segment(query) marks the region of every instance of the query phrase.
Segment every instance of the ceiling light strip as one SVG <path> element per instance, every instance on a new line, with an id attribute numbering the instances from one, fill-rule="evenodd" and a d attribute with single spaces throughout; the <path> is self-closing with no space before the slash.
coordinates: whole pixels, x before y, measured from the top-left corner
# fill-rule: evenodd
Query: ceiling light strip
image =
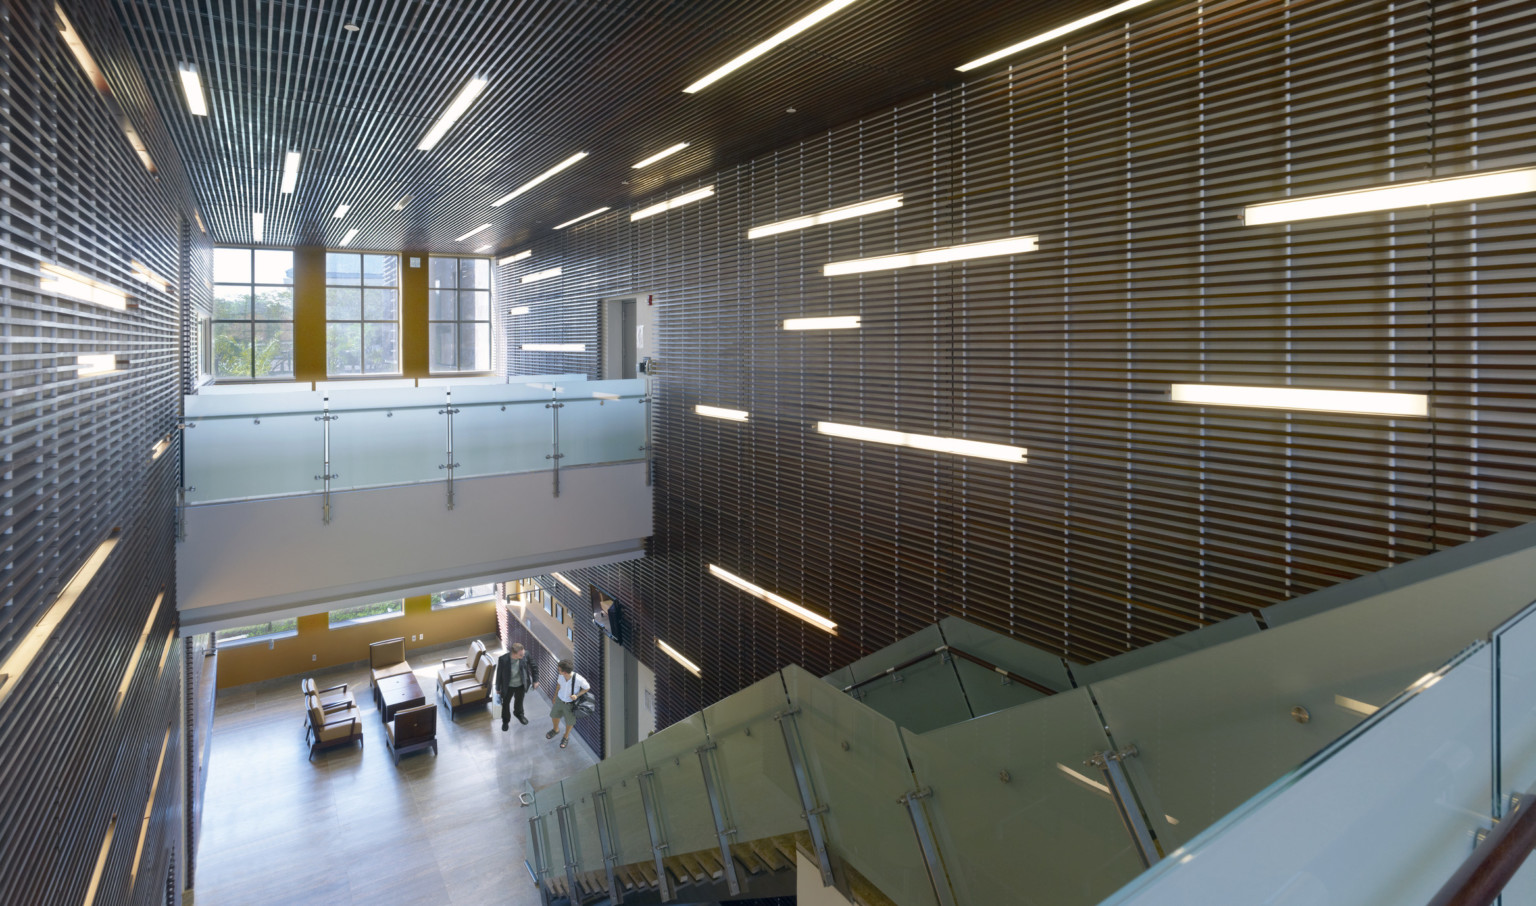
<path id="1" fill-rule="evenodd" d="M 208 109 L 205 96 L 197 68 L 193 63 L 181 63 L 178 67 L 178 76 L 183 89 L 189 112 L 196 116 L 208 116 Z"/>
<path id="2" fill-rule="evenodd" d="M 461 242 L 487 229 L 491 228 L 492 224 L 486 223 L 467 232 L 455 238 L 454 242 Z"/>
<path id="3" fill-rule="evenodd" d="M 861 325 L 861 318 L 857 316 L 835 316 L 829 317 L 786 319 L 783 323 L 783 329 L 793 331 L 848 329 L 858 329 Z"/>
<path id="4" fill-rule="evenodd" d="M 81 378 L 98 376 L 118 371 L 118 363 L 117 356 L 113 354 L 81 354 L 76 356 L 77 362 L 77 377 Z"/>
<path id="5" fill-rule="evenodd" d="M 340 246 L 347 246 L 355 239 L 358 234 L 359 230 L 355 228 L 349 229 L 340 242 Z"/>
<path id="6" fill-rule="evenodd" d="M 264 214 L 260 212 L 253 212 L 252 217 L 252 241 L 256 243 L 260 243 L 264 242 Z"/>
<path id="7" fill-rule="evenodd" d="M 582 589 L 567 577 L 558 572 L 552 572 L 550 575 L 575 594 L 582 594 Z"/>
<path id="8" fill-rule="evenodd" d="M 54 636 L 65 618 L 118 543 L 118 537 L 112 537 L 100 543 L 90 556 L 64 587 L 49 608 L 12 650 L 0 667 L 0 674 L 9 678 L 0 687 L 0 704 L 3 704 L 41 650 L 45 642 Z"/>
<path id="9" fill-rule="evenodd" d="M 346 216 L 350 209 L 350 204 L 339 204 L 333 213 L 333 219 L 341 219 Z"/>
<path id="10" fill-rule="evenodd" d="M 668 643 L 658 638 L 657 643 L 658 647 L 672 659 L 697 678 L 702 678 L 701 668 Z"/>
<path id="11" fill-rule="evenodd" d="M 1016 463 L 1027 463 L 1027 450 L 1023 447 L 953 438 L 917 434 L 829 422 L 817 422 L 817 431 L 822 434 L 856 440 L 911 448 L 932 452 L 939 452 Z"/>
<path id="12" fill-rule="evenodd" d="M 588 156 L 587 152 L 578 152 L 513 191 L 492 204 L 494 208 L 505 204 L 579 162 Z"/>
<path id="13" fill-rule="evenodd" d="M 557 266 L 553 268 L 527 274 L 521 277 L 520 282 L 526 284 L 537 282 L 547 279 L 562 276 L 562 268 Z"/>
<path id="14" fill-rule="evenodd" d="M 128 662 L 116 699 L 114 710 L 114 714 L 120 711 L 132 679 L 136 671 L 138 663 L 147 644 L 164 598 L 163 592 L 156 597 L 139 639 Z"/>
<path id="15" fill-rule="evenodd" d="M 564 344 L 532 343 L 522 345 L 521 350 L 531 352 L 581 353 L 586 351 L 586 346 L 582 344 Z"/>
<path id="16" fill-rule="evenodd" d="M 837 623 L 785 598 L 731 573 L 713 564 L 709 564 L 709 570 L 711 574 L 743 591 L 832 634 L 836 634 Z"/>
<path id="17" fill-rule="evenodd" d="M 1065 24 L 957 67 L 957 71 L 966 72 L 1050 41 L 1148 3 L 1153 0 L 1124 0 L 1124 2 Z"/>
<path id="18" fill-rule="evenodd" d="M 715 187 L 711 185 L 685 194 L 671 200 L 646 207 L 632 213 L 630 217 L 631 221 L 637 221 L 713 196 L 715 192 Z"/>
<path id="19" fill-rule="evenodd" d="M 895 194 L 826 210 L 819 213 L 766 224 L 750 229 L 747 234 L 748 239 L 760 238 L 781 233 L 805 229 L 813 226 L 855 218 L 901 207 L 905 195 Z"/>
<path id="20" fill-rule="evenodd" d="M 632 165 L 632 169 L 641 169 L 683 150 L 689 146 L 689 142 L 680 142 L 674 145 L 648 157 Z"/>
<path id="21" fill-rule="evenodd" d="M 284 194 L 292 194 L 295 190 L 302 159 L 301 153 L 297 151 L 287 151 L 285 155 L 281 180 L 280 191 Z"/>
<path id="22" fill-rule="evenodd" d="M 498 266 L 503 266 L 511 264 L 515 262 L 529 258 L 532 254 L 530 249 L 511 255 L 503 257 L 497 260 Z"/>
<path id="23" fill-rule="evenodd" d="M 530 313 L 530 308 L 527 306 L 518 306 L 509 310 L 509 315 L 522 315 Z"/>
<path id="24" fill-rule="evenodd" d="M 554 230 L 561 230 L 574 224 L 599 215 L 611 209 L 605 206 L 584 214 L 553 227 Z"/>
<path id="25" fill-rule="evenodd" d="M 395 211 L 402 211 L 407 204 L 412 200 L 412 195 L 406 194 L 399 199 L 395 203 L 392 208 Z"/>
<path id="26" fill-rule="evenodd" d="M 734 58 L 683 89 L 684 93 L 695 93 L 710 85 L 761 56 L 770 50 L 785 42 L 856 2 L 856 0 L 832 0 Z"/>
<path id="27" fill-rule="evenodd" d="M 133 306 L 126 294 L 116 288 L 54 264 L 45 263 L 40 266 L 41 274 L 40 287 L 43 291 L 72 298 L 99 306 L 125 311 Z"/>
<path id="28" fill-rule="evenodd" d="M 1187 404 L 1325 412 L 1396 417 L 1426 417 L 1428 413 L 1428 399 L 1427 395 L 1393 392 L 1367 392 L 1286 387 L 1206 384 L 1173 384 L 1170 389 L 1170 400 Z"/>
<path id="29" fill-rule="evenodd" d="M 702 405 L 695 405 L 695 412 L 702 416 L 719 419 L 741 422 L 749 421 L 749 412 L 745 411 Z"/>
<path id="30" fill-rule="evenodd" d="M 1020 254 L 1035 251 L 1038 247 L 1038 237 L 1033 235 L 961 245 L 934 248 L 919 252 L 827 263 L 823 269 L 824 276 L 832 276 L 892 270 L 918 266 L 943 264 L 957 261 Z"/>
<path id="31" fill-rule="evenodd" d="M 417 146 L 419 151 L 431 151 L 453 126 L 464 114 L 487 85 L 487 80 L 480 78 L 472 78 L 461 90 Z"/>
<path id="32" fill-rule="evenodd" d="M 1392 184 L 1359 190 L 1298 197 L 1246 206 L 1243 214 L 1244 224 L 1250 226 L 1390 210 L 1394 209 L 1471 201 L 1479 199 L 1536 192 L 1536 168 L 1521 168 Z"/>

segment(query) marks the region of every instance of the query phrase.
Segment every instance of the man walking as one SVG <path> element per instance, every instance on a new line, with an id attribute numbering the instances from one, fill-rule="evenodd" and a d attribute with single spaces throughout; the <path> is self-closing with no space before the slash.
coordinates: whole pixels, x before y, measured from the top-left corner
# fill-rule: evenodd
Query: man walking
<path id="1" fill-rule="evenodd" d="M 497 660 L 496 689 L 501 701 L 501 730 L 508 731 L 511 716 L 515 716 L 525 726 L 529 720 L 524 716 L 523 703 L 527 689 L 538 687 L 537 662 L 526 658 L 525 647 L 520 643 L 514 643 Z"/>

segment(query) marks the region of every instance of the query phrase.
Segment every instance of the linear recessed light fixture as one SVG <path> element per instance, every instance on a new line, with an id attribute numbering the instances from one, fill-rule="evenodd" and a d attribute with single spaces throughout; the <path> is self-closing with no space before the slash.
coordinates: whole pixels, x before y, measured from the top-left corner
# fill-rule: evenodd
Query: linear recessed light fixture
<path id="1" fill-rule="evenodd" d="M 473 77 L 461 90 L 419 143 L 418 150 L 430 152 L 449 130 L 467 110 L 487 85 L 487 80 Z"/>
<path id="2" fill-rule="evenodd" d="M 410 194 L 404 194 L 393 206 L 393 211 L 402 211 L 405 206 L 411 201 L 412 197 Z"/>
<path id="3" fill-rule="evenodd" d="M 813 330 L 854 329 L 860 327 L 861 321 L 860 316 L 836 316 L 830 317 L 787 319 L 783 322 L 783 330 Z"/>
<path id="4" fill-rule="evenodd" d="M 668 643 L 658 638 L 657 645 L 661 650 L 695 677 L 702 678 L 701 668 Z"/>
<path id="5" fill-rule="evenodd" d="M 130 260 L 130 271 L 134 278 L 163 292 L 169 292 L 171 285 L 169 281 L 161 277 L 146 265 L 137 260 Z"/>
<path id="6" fill-rule="evenodd" d="M 152 817 L 158 786 L 161 779 L 169 750 L 169 742 L 172 730 L 168 729 L 162 744 L 162 751 L 152 783 L 149 797 L 146 803 L 132 869 L 128 889 L 132 890 L 140 869 L 150 821 Z"/>
<path id="7" fill-rule="evenodd" d="M 900 446 L 929 451 L 984 458 L 1015 463 L 1027 463 L 1027 448 L 1001 444 L 916 434 L 828 422 L 817 422 L 818 433 L 861 441 Z"/>
<path id="8" fill-rule="evenodd" d="M 252 240 L 256 243 L 262 243 L 264 240 L 264 214 L 260 212 L 253 212 L 252 217 Z"/>
<path id="9" fill-rule="evenodd" d="M 491 251 L 494 246 L 493 244 L 487 244 L 478 247 L 474 250 L 478 253 L 485 253 Z"/>
<path id="10" fill-rule="evenodd" d="M 40 288 L 53 294 L 62 295 L 101 306 L 125 311 L 132 306 L 126 294 L 115 288 L 54 264 L 46 263 L 40 266 L 42 272 Z"/>
<path id="11" fill-rule="evenodd" d="M 151 462 L 156 461 L 170 448 L 173 435 L 167 434 L 152 446 Z"/>
<path id="12" fill-rule="evenodd" d="M 577 163 L 588 156 L 587 152 L 578 152 L 513 191 L 497 201 L 491 206 L 498 207 L 503 205 Z"/>
<path id="13" fill-rule="evenodd" d="M 1299 197 L 1247 206 L 1243 215 L 1245 225 L 1268 224 L 1432 205 L 1454 203 L 1501 196 L 1536 192 L 1536 168 L 1523 168 L 1392 184 L 1359 190 Z"/>
<path id="14" fill-rule="evenodd" d="M 553 268 L 527 274 L 521 277 L 521 283 L 526 284 L 537 282 L 562 275 L 562 268 L 557 266 Z"/>
<path id="15" fill-rule="evenodd" d="M 486 223 L 463 234 L 455 238 L 454 242 L 461 242 L 487 229 L 491 228 L 492 224 Z"/>
<path id="16" fill-rule="evenodd" d="M 632 165 L 633 170 L 643 168 L 681 151 L 689 146 L 689 142 L 680 142 L 646 158 Z"/>
<path id="17" fill-rule="evenodd" d="M 550 575 L 566 587 L 571 591 L 578 594 L 582 594 L 582 589 L 572 581 L 561 573 L 553 571 Z"/>
<path id="18" fill-rule="evenodd" d="M 1124 2 L 1065 24 L 957 67 L 957 71 L 966 72 L 1047 42 L 1145 4 L 1153 0 L 1124 0 Z"/>
<path id="19" fill-rule="evenodd" d="M 586 213 L 553 227 L 553 229 L 558 230 L 563 229 L 574 224 L 599 215 L 611 209 L 605 206 Z"/>
<path id="20" fill-rule="evenodd" d="M 130 658 L 118 692 L 114 709 L 114 714 L 120 711 L 139 660 L 147 644 L 148 640 L 164 598 L 163 592 L 156 597 L 139 639 Z"/>
<path id="21" fill-rule="evenodd" d="M 709 571 L 718 578 L 742 590 L 830 633 L 836 633 L 837 624 L 827 618 L 727 571 L 713 564 L 709 564 Z"/>
<path id="22" fill-rule="evenodd" d="M 714 186 L 708 186 L 666 201 L 643 208 L 631 214 L 630 221 L 636 221 L 715 195 Z"/>
<path id="23" fill-rule="evenodd" d="M 292 194 L 295 190 L 303 155 L 297 151 L 287 151 L 285 155 L 281 179 L 280 191 L 284 194 Z"/>
<path id="24" fill-rule="evenodd" d="M 1428 413 L 1428 397 L 1422 394 L 1329 390 L 1287 387 L 1203 384 L 1173 384 L 1170 389 L 1170 400 L 1190 404 L 1329 412 L 1400 417 L 1425 417 Z"/>
<path id="25" fill-rule="evenodd" d="M 498 266 L 503 266 L 531 257 L 531 249 L 511 255 L 503 257 L 497 260 Z"/>
<path id="26" fill-rule="evenodd" d="M 702 405 L 695 405 L 695 412 L 700 415 L 713 418 L 743 422 L 749 421 L 749 413 L 745 411 Z"/>
<path id="27" fill-rule="evenodd" d="M 341 219 L 346 216 L 350 209 L 350 204 L 339 204 L 333 214 L 333 219 Z"/>
<path id="28" fill-rule="evenodd" d="M 1035 251 L 1038 247 L 1038 236 L 1019 236 L 1006 239 L 935 248 L 919 252 L 850 260 L 825 264 L 823 271 L 824 275 L 831 276 L 881 271 L 989 257 L 1005 256 Z"/>
<path id="29" fill-rule="evenodd" d="M 587 347 L 583 344 L 549 344 L 534 343 L 521 345 L 522 351 L 545 352 L 576 353 L 585 352 Z"/>
<path id="30" fill-rule="evenodd" d="M 76 356 L 77 360 L 77 377 L 89 377 L 112 373 L 117 371 L 119 365 L 117 356 L 113 354 L 81 354 Z"/>
<path id="31" fill-rule="evenodd" d="M 521 315 L 530 313 L 530 308 L 527 306 L 519 306 L 511 309 L 510 308 L 509 315 Z"/>
<path id="32" fill-rule="evenodd" d="M 349 229 L 340 242 L 340 246 L 348 246 L 355 238 L 358 234 L 359 230 L 355 228 Z"/>
<path id="33" fill-rule="evenodd" d="M 208 109 L 204 93 L 197 68 L 193 63 L 181 63 L 178 67 L 178 73 L 189 111 L 192 115 L 201 116 L 208 116 Z"/>
<path id="34" fill-rule="evenodd" d="M 114 535 L 100 543 L 95 550 L 59 593 L 53 603 L 0 664 L 0 676 L 8 677 L 0 686 L 0 703 L 4 702 L 41 650 L 45 642 L 52 638 L 85 589 L 100 569 L 118 542 L 118 536 Z"/>
<path id="35" fill-rule="evenodd" d="M 110 853 L 112 842 L 114 838 L 117 816 L 115 812 L 111 817 L 99 851 L 98 858 L 83 901 L 83 906 L 95 906 L 97 895 Z"/>
<path id="36" fill-rule="evenodd" d="M 832 0 L 742 53 L 682 90 L 686 93 L 695 93 L 754 60 L 775 47 L 785 42 L 852 4 L 856 0 Z"/>
<path id="37" fill-rule="evenodd" d="M 831 209 L 820 213 L 762 225 L 749 230 L 747 236 L 750 240 L 786 232 L 804 229 L 814 226 L 863 216 L 902 207 L 904 195 L 895 194 Z"/>
<path id="38" fill-rule="evenodd" d="M 202 218 L 199 210 L 194 210 L 194 219 L 201 233 L 207 234 L 207 230 Z"/>
<path id="39" fill-rule="evenodd" d="M 130 120 L 117 102 L 103 73 L 60 5 L 55 4 L 55 10 L 60 22 L 60 32 L 70 50 L 93 85 L 103 97 L 108 109 L 116 119 L 135 153 L 149 172 L 155 172 L 156 168 L 144 142 Z"/>

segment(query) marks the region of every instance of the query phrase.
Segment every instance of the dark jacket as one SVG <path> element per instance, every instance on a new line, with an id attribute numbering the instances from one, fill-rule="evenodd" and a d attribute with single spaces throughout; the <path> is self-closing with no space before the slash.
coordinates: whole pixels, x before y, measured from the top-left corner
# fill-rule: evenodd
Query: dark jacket
<path id="1" fill-rule="evenodd" d="M 509 694 L 510 688 L 508 680 L 512 670 L 513 657 L 508 652 L 502 654 L 498 659 L 495 680 L 495 688 L 498 695 L 504 696 Z M 523 685 L 525 689 L 531 689 L 538 681 L 538 669 L 537 662 L 525 652 L 522 662 Z"/>

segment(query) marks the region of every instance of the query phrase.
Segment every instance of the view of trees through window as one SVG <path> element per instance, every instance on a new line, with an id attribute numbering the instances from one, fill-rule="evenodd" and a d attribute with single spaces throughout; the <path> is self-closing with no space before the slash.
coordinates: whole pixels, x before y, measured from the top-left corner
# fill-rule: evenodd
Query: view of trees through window
<path id="1" fill-rule="evenodd" d="M 293 377 L 293 296 L 294 274 L 293 251 L 285 250 L 220 247 L 214 250 L 214 316 L 212 328 L 212 364 L 214 377 L 220 379 Z"/>
<path id="2" fill-rule="evenodd" d="M 393 600 L 356 606 L 328 612 L 329 625 L 333 627 L 340 624 L 359 623 L 391 618 L 403 614 L 403 600 Z"/>
<path id="3" fill-rule="evenodd" d="M 279 634 L 296 632 L 297 626 L 296 617 L 287 619 L 219 630 L 214 634 L 218 643 L 231 643 L 252 640 Z"/>
<path id="4" fill-rule="evenodd" d="M 327 353 L 327 373 L 331 376 L 370 374 L 397 374 L 400 370 L 398 344 L 399 325 L 398 282 L 399 259 L 396 255 L 329 252 L 326 257 Z"/>
<path id="5" fill-rule="evenodd" d="M 431 594 L 431 602 L 434 609 L 452 607 L 485 600 L 495 595 L 495 584 L 485 584 L 467 587 L 445 590 Z"/>
<path id="6" fill-rule="evenodd" d="M 491 363 L 490 264 L 489 259 L 430 257 L 429 262 L 429 351 L 431 372 L 490 371 Z"/>

